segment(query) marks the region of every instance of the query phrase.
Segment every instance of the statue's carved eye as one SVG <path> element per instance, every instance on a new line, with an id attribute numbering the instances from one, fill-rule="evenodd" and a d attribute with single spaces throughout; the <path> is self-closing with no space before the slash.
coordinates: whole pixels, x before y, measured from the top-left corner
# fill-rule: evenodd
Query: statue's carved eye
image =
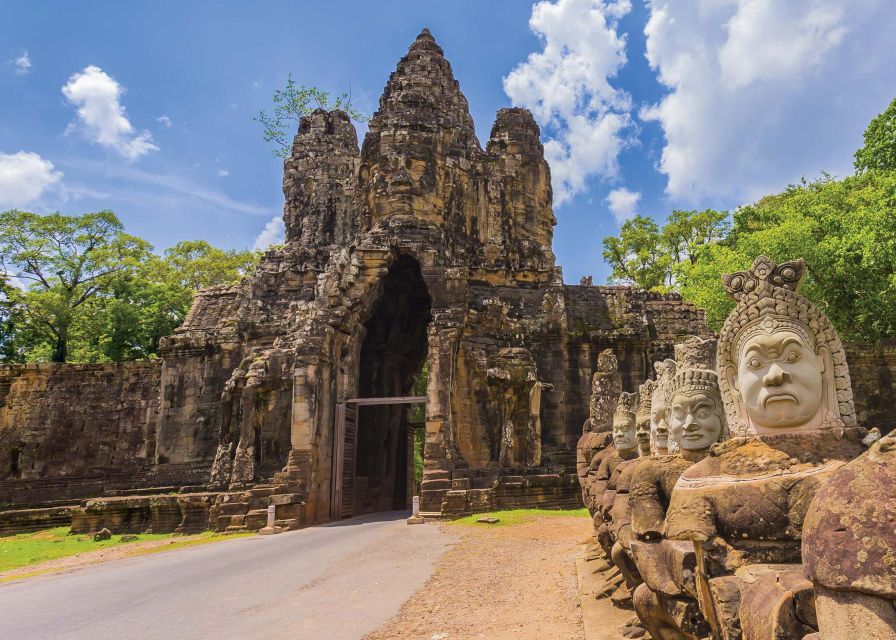
<path id="1" fill-rule="evenodd" d="M 705 409 L 703 409 L 699 411 L 698 410 L 697 417 L 701 419 L 705 419 L 709 417 L 709 412 Z"/>
<path id="2" fill-rule="evenodd" d="M 786 361 L 791 363 L 795 362 L 799 360 L 799 355 L 795 352 L 790 352 L 786 357 Z"/>
<path id="3" fill-rule="evenodd" d="M 761 365 L 761 361 L 760 363 L 759 359 L 754 357 L 755 358 L 751 358 L 748 362 L 748 366 L 752 369 L 758 369 Z"/>

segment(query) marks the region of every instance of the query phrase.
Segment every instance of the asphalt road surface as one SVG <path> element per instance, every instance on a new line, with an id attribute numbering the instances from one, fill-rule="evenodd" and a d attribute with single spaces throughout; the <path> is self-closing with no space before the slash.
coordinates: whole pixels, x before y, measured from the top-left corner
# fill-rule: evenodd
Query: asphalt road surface
<path id="1" fill-rule="evenodd" d="M 456 539 L 433 525 L 407 526 L 405 513 L 387 513 L 272 536 L 243 538 L 89 566 L 67 573 L 34 577 L 0 586 L 0 638 L 22 640 L 273 640 L 284 639 L 345 640 L 361 638 L 396 614 L 403 602 L 426 583 L 436 561 Z"/>

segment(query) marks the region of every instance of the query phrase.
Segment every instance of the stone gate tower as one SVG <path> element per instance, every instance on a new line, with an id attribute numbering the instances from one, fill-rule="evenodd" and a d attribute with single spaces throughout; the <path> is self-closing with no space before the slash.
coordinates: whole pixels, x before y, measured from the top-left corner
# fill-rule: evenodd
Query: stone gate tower
<path id="1" fill-rule="evenodd" d="M 421 493 L 422 511 L 451 514 L 502 507 L 579 504 L 574 449 L 587 416 L 590 381 L 599 354 L 608 347 L 616 352 L 625 389 L 631 390 L 648 375 L 648 363 L 670 356 L 679 336 L 707 333 L 702 312 L 675 296 L 649 293 L 626 287 L 564 285 L 552 251 L 553 213 L 550 175 L 536 123 L 524 108 L 499 111 L 484 149 L 477 138 L 466 100 L 442 50 L 428 30 L 422 31 L 392 73 L 360 149 L 355 129 L 344 112 L 319 110 L 303 119 L 284 167 L 286 244 L 267 250 L 255 274 L 237 285 L 200 291 L 183 325 L 162 343 L 162 370 L 154 372 L 159 399 L 149 407 L 130 461 L 161 474 L 167 469 L 204 469 L 204 482 L 217 491 L 270 482 L 305 496 L 296 525 L 331 519 L 337 497 L 352 513 L 405 507 L 413 490 L 413 427 L 405 406 L 358 406 L 356 439 L 335 441 L 337 408 L 351 398 L 410 396 L 415 377 L 427 372 Z M 347 447 L 355 454 L 349 469 L 338 463 Z M 333 473 L 352 477 L 347 485 Z"/>

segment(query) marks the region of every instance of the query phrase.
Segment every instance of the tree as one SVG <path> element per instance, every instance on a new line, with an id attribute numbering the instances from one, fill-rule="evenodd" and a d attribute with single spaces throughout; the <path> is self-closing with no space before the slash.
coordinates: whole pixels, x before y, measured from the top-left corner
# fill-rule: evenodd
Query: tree
<path id="1" fill-rule="evenodd" d="M 263 109 L 253 119 L 263 125 L 263 137 L 266 142 L 274 143 L 273 155 L 284 158 L 289 156 L 291 149 L 291 138 L 288 134 L 300 123 L 301 119 L 317 109 L 331 110 L 336 109 L 344 111 L 352 120 L 366 122 L 370 118 L 353 107 L 351 94 L 343 93 L 331 98 L 330 93 L 317 88 L 297 85 L 289 74 L 285 89 L 276 89 L 273 95 L 273 107 L 270 113 Z"/>
<path id="2" fill-rule="evenodd" d="M 608 237 L 603 240 L 604 249 L 603 254 L 604 259 L 612 268 L 611 280 L 637 285 L 645 289 L 655 289 L 665 285 L 672 258 L 663 246 L 661 233 L 655 221 L 648 217 L 639 215 L 625 221 L 618 237 Z"/>
<path id="3" fill-rule="evenodd" d="M 96 296 L 110 291 L 117 280 L 140 264 L 150 250 L 148 243 L 124 233 L 121 223 L 113 213 L 106 211 L 71 218 L 57 213 L 46 216 L 11 209 L 0 215 L 0 266 L 5 274 L 14 275 L 28 287 L 21 295 L 21 308 L 31 324 L 50 334 L 53 344 L 52 361 L 63 362 L 67 361 L 70 331 L 81 307 Z"/>
<path id="4" fill-rule="evenodd" d="M 673 210 L 663 227 L 661 234 L 663 244 L 669 252 L 673 265 L 686 260 L 692 264 L 696 263 L 702 251 L 725 237 L 730 229 L 729 212 L 707 209 L 699 212 L 695 210 Z"/>
<path id="5" fill-rule="evenodd" d="M 856 151 L 854 157 L 854 165 L 857 173 L 873 170 L 896 171 L 896 99 L 894 99 L 887 108 L 870 122 L 864 133 L 864 146 Z"/>
<path id="6" fill-rule="evenodd" d="M 808 272 L 803 292 L 824 310 L 844 338 L 855 341 L 872 341 L 896 334 L 896 215 L 896 172 L 877 171 L 837 180 L 827 175 L 818 180 L 790 186 L 782 193 L 764 197 L 755 204 L 739 208 L 735 213 L 731 231 L 723 241 L 707 249 L 695 263 L 683 262 L 676 266 L 676 279 L 683 297 L 706 309 L 709 326 L 717 330 L 733 305 L 722 290 L 720 279 L 723 274 L 748 268 L 756 256 L 764 254 L 779 262 L 799 258 L 806 260 Z"/>
<path id="7" fill-rule="evenodd" d="M 180 242 L 160 256 L 152 253 L 150 244 L 125 234 L 115 216 L 108 212 L 71 218 L 56 214 L 44 217 L 9 211 L 0 218 L 0 239 L 7 238 L 6 244 L 0 244 L 0 257 L 5 265 L 19 265 L 13 272 L 29 285 L 24 291 L 10 285 L 6 277 L 0 281 L 0 360 L 8 362 L 60 360 L 61 352 L 69 362 L 121 361 L 150 357 L 158 354 L 160 340 L 183 322 L 196 290 L 209 286 L 235 283 L 255 269 L 261 253 L 252 251 L 224 251 L 200 240 Z M 59 344 L 59 335 L 64 337 L 63 350 Z M 67 261 L 57 255 L 63 250 Z"/>

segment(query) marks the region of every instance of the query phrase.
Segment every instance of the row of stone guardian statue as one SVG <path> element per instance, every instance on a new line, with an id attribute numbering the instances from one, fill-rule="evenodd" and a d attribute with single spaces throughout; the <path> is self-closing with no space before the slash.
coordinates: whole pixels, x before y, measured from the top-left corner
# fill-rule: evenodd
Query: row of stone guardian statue
<path id="1" fill-rule="evenodd" d="M 675 348 L 675 358 L 655 364 L 656 376 L 633 393 L 622 392 L 615 358 L 610 350 L 601 354 L 593 379 L 590 412 L 578 449 L 578 471 L 584 500 L 594 519 L 595 537 L 619 586 L 611 597 L 616 605 L 633 607 L 643 628 L 656 640 L 896 640 L 896 439 L 857 426 L 848 369 L 841 341 L 827 317 L 799 291 L 805 270 L 802 260 L 778 265 L 764 256 L 756 259 L 751 269 L 724 277 L 724 287 L 737 303 L 716 339 L 689 338 Z"/>

